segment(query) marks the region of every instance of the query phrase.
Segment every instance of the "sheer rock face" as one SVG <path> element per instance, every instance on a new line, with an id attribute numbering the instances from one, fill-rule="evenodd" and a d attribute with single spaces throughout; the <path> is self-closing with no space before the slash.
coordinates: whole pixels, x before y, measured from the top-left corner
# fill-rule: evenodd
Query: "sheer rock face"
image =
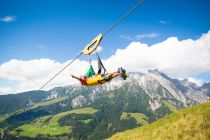
<path id="1" fill-rule="evenodd" d="M 153 111 L 157 109 L 161 106 L 161 103 L 156 100 L 152 101 L 149 100 L 150 107 Z"/>
<path id="2" fill-rule="evenodd" d="M 88 102 L 87 101 L 87 100 L 84 96 L 80 95 L 78 96 L 72 100 L 71 104 L 73 108 L 76 108 L 81 107 Z"/>

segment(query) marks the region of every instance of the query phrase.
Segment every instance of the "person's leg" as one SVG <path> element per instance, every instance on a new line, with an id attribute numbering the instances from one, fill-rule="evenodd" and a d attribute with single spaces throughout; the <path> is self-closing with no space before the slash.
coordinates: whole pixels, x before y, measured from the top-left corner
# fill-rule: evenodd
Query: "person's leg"
<path id="1" fill-rule="evenodd" d="M 119 70 L 110 74 L 108 74 L 109 79 L 110 78 L 114 78 L 120 75 L 121 75 L 121 76 L 125 81 L 127 77 L 128 77 L 126 73 L 126 70 L 121 67 L 117 69 Z"/>
<path id="2" fill-rule="evenodd" d="M 114 78 L 120 75 L 120 74 L 117 70 L 116 72 L 110 73 L 108 74 L 108 78 Z"/>

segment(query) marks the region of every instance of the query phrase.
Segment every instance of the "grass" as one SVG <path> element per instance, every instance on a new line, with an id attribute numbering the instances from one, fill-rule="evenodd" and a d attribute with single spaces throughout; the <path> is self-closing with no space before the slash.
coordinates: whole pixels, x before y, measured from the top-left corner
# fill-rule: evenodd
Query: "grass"
<path id="1" fill-rule="evenodd" d="M 191 108 L 180 110 L 153 123 L 152 124 L 130 130 L 113 135 L 110 139 L 111 140 L 128 140 L 132 139 L 139 140 L 177 140 L 181 139 L 186 140 L 206 140 L 210 139 L 210 102 L 208 102 L 196 106 Z"/>
<path id="2" fill-rule="evenodd" d="M 6 119 L 12 114 L 10 113 L 6 113 L 8 114 L 2 115 L 0 117 L 0 122 L 2 122 Z"/>
<path id="3" fill-rule="evenodd" d="M 178 110 L 176 106 L 172 104 L 165 100 L 163 100 L 163 103 L 173 112 L 177 112 Z"/>
<path id="4" fill-rule="evenodd" d="M 24 136 L 35 137 L 39 134 L 55 136 L 55 135 L 59 135 L 67 133 L 71 133 L 71 131 L 70 126 L 61 126 L 57 123 L 50 123 L 50 124 L 38 126 L 33 124 L 28 124 L 18 127 L 18 131 L 19 130 L 23 131 L 19 133 L 19 136 Z M 14 132 L 13 130 L 14 135 L 15 133 L 17 134 L 17 132 L 14 133 Z"/>
<path id="5" fill-rule="evenodd" d="M 80 121 L 86 124 L 90 123 L 93 119 L 87 119 L 86 120 L 82 120 Z"/>
<path id="6" fill-rule="evenodd" d="M 121 121 L 123 119 L 127 119 L 130 117 L 128 116 L 135 118 L 137 122 L 137 124 L 140 124 L 145 125 L 149 123 L 145 120 L 149 119 L 146 117 L 147 116 L 141 113 L 131 113 L 123 112 L 120 117 Z"/>
<path id="7" fill-rule="evenodd" d="M 33 105 L 25 109 L 32 109 L 43 106 L 47 106 L 48 105 L 57 103 L 62 101 L 68 98 L 68 96 L 65 96 L 60 98 L 47 101 L 45 101 L 33 104 Z"/>
<path id="8" fill-rule="evenodd" d="M 72 113 L 77 114 L 95 114 L 93 113 L 97 112 L 97 110 L 93 108 L 89 107 L 84 107 L 86 108 L 82 108 L 69 111 L 60 113 L 55 115 L 53 115 L 52 119 L 49 121 L 53 122 L 57 122 L 60 118 L 69 114 L 74 114 Z"/>
<path id="9" fill-rule="evenodd" d="M 85 108 L 77 109 L 65 112 L 60 113 L 55 115 L 52 115 L 41 117 L 37 119 L 29 124 L 26 124 L 21 126 L 17 128 L 13 131 L 10 133 L 13 135 L 26 136 L 31 137 L 35 137 L 39 134 L 55 136 L 56 135 L 60 135 L 64 134 L 71 133 L 71 126 L 61 126 L 58 121 L 59 121 L 59 119 L 66 115 L 75 113 L 76 114 L 92 114 L 98 111 L 94 108 L 88 107 Z M 90 119 L 86 119 L 88 120 L 81 120 L 85 123 L 88 123 L 93 120 Z M 19 133 L 17 132 L 18 130 L 19 132 Z"/>

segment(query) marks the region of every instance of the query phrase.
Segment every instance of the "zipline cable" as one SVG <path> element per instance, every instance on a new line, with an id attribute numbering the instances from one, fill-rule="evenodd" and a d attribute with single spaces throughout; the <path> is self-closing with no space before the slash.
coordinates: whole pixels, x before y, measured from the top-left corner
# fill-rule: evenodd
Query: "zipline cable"
<path id="1" fill-rule="evenodd" d="M 38 89 L 40 90 L 44 87 L 50 82 L 64 70 L 70 65 L 83 54 L 81 53 L 70 62 L 62 69 L 49 80 L 42 86 Z"/>
<path id="2" fill-rule="evenodd" d="M 131 9 L 119 19 L 103 33 L 103 37 L 104 36 L 110 32 L 114 28 L 132 12 L 145 0 L 142 0 L 138 3 Z M 49 80 L 42 86 L 38 89 L 41 90 L 43 88 L 56 77 L 69 66 L 77 59 L 83 54 L 81 53 L 70 62 L 62 69 Z"/>
<path id="3" fill-rule="evenodd" d="M 123 21 L 121 20 L 123 20 L 132 12 L 140 5 L 141 5 L 141 3 L 145 0 L 142 0 L 138 3 L 131 9 L 125 14 L 120 18 L 111 26 L 109 26 L 111 27 L 107 29 L 103 34 L 104 37 L 106 34 L 107 34 L 121 22 Z"/>

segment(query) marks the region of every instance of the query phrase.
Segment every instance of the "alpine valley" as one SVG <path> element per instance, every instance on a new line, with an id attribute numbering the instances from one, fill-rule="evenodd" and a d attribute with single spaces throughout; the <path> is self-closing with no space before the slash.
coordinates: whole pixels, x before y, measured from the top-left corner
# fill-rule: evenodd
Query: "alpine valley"
<path id="1" fill-rule="evenodd" d="M 88 87 L 80 85 L 72 85 L 64 87 L 57 87 L 47 91 L 32 91 L 16 94 L 0 95 L 0 139 L 11 140 L 19 139 L 23 140 L 30 139 L 38 139 L 36 140 L 49 139 L 73 139 L 77 140 L 82 139 L 98 140 L 108 138 L 117 133 L 126 130 L 139 127 L 152 125 L 150 124 L 172 113 L 176 113 L 185 108 L 191 107 L 205 102 L 209 102 L 210 90 L 210 84 L 206 83 L 202 86 L 198 86 L 194 83 L 184 80 L 173 79 L 162 73 L 157 70 L 150 70 L 145 73 L 136 72 L 134 73 L 129 73 L 127 80 L 123 80 L 120 78 L 114 80 L 106 84 L 94 87 Z M 204 105 L 209 107 L 209 104 Z"/>

